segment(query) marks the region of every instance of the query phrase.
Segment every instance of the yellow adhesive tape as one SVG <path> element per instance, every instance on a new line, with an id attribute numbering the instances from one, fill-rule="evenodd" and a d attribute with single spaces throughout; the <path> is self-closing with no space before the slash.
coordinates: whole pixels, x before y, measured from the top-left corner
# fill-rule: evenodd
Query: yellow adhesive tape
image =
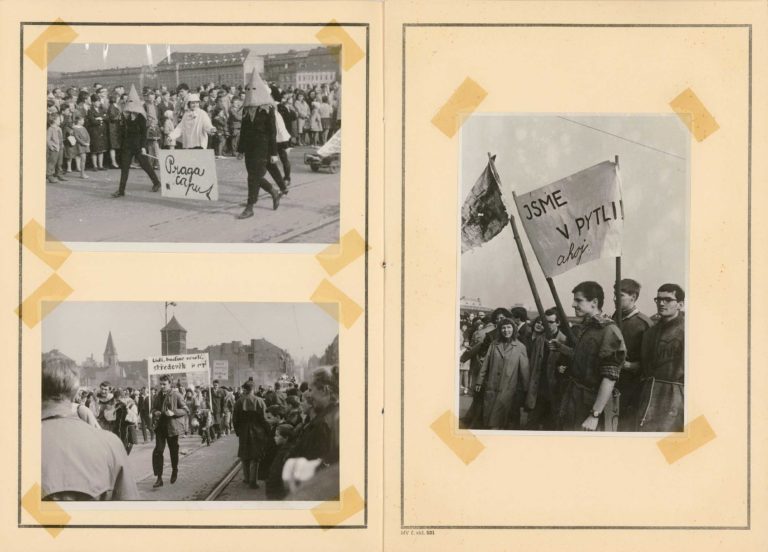
<path id="1" fill-rule="evenodd" d="M 481 452 L 485 449 L 485 445 L 474 435 L 467 431 L 458 430 L 458 420 L 450 410 L 448 410 L 433 422 L 430 427 L 451 450 L 467 465 L 474 461 Z"/>
<path id="2" fill-rule="evenodd" d="M 345 71 L 349 70 L 361 60 L 364 58 L 364 52 L 356 42 L 336 20 L 333 20 L 316 33 L 316 38 L 323 44 L 327 46 L 341 45 L 342 66 Z"/>
<path id="3" fill-rule="evenodd" d="M 32 219 L 23 227 L 22 231 L 16 237 L 21 243 L 53 269 L 56 270 L 67 260 L 71 253 L 70 249 L 47 232 L 36 220 Z"/>
<path id="4" fill-rule="evenodd" d="M 66 24 L 61 18 L 57 18 L 54 23 L 48 26 L 34 42 L 25 50 L 25 54 L 41 69 L 45 69 L 48 63 L 54 60 L 78 35 L 73 28 Z"/>
<path id="5" fill-rule="evenodd" d="M 29 328 L 33 328 L 62 302 L 74 291 L 62 278 L 54 274 L 23 301 L 23 302 L 15 311 Z"/>
<path id="6" fill-rule="evenodd" d="M 27 492 L 22 498 L 21 503 L 23 508 L 42 526 L 52 526 L 44 528 L 55 538 L 63 531 L 63 527 L 58 527 L 68 525 L 72 517 L 55 502 L 46 502 L 44 506 L 41 500 L 41 487 L 36 482 Z"/>
<path id="7" fill-rule="evenodd" d="M 319 525 L 324 526 L 325 530 L 336 526 L 363 510 L 365 502 L 355 486 L 351 486 L 342 491 L 338 501 L 328 501 L 323 503 L 312 509 L 312 513 Z"/>
<path id="8" fill-rule="evenodd" d="M 341 239 L 340 243 L 331 245 L 316 255 L 318 261 L 328 274 L 332 276 L 350 264 L 363 255 L 368 247 L 364 239 L 357 231 L 353 229 L 345 234 Z"/>
<path id="9" fill-rule="evenodd" d="M 688 88 L 669 103 L 670 107 L 675 111 L 683 122 L 699 143 L 719 129 L 720 127 L 715 119 L 692 90 Z"/>
<path id="10" fill-rule="evenodd" d="M 310 299 L 327 313 L 347 328 L 351 328 L 363 312 L 364 309 L 325 278 L 318 286 Z"/>
<path id="11" fill-rule="evenodd" d="M 448 100 L 433 118 L 431 122 L 442 132 L 451 139 L 459 129 L 463 121 L 460 119 L 460 115 L 465 115 L 476 110 L 477 108 L 487 95 L 487 91 L 471 78 L 467 77 L 460 86 L 456 89 Z"/>
<path id="12" fill-rule="evenodd" d="M 658 441 L 657 445 L 669 464 L 671 464 L 700 448 L 715 438 L 716 434 L 704 416 L 700 416 L 685 426 L 683 436 L 670 435 Z"/>

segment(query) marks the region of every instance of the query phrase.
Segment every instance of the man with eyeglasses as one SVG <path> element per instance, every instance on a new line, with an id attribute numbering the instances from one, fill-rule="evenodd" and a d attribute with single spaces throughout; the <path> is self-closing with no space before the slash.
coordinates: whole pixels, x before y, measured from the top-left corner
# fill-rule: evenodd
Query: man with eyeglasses
<path id="1" fill-rule="evenodd" d="M 641 351 L 641 372 L 643 380 L 639 404 L 637 430 L 651 432 L 683 432 L 684 412 L 684 304 L 685 294 L 682 288 L 676 284 L 668 283 L 659 287 L 655 299 L 659 320 L 657 324 L 644 333 Z"/>

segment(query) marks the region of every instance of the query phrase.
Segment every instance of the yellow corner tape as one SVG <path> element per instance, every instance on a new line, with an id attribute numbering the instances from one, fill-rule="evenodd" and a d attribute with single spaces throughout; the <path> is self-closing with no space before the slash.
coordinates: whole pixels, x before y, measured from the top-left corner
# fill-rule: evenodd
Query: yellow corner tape
<path id="1" fill-rule="evenodd" d="M 669 464 L 673 463 L 703 446 L 714 439 L 716 435 L 712 428 L 704 416 L 700 416 L 686 425 L 683 436 L 670 435 L 658 441 L 657 445 Z"/>
<path id="2" fill-rule="evenodd" d="M 46 502 L 44 508 L 41 499 L 41 489 L 40 485 L 35 483 L 22 498 L 21 503 L 23 508 L 42 526 L 64 526 L 69 524 L 72 517 L 55 502 Z M 44 527 L 54 539 L 63 529 L 63 527 Z"/>
<path id="3" fill-rule="evenodd" d="M 468 77 L 464 81 L 454 92 L 448 100 L 433 118 L 432 123 L 449 138 L 453 137 L 459 129 L 461 125 L 460 115 L 474 112 L 487 95 L 487 92 L 477 83 L 472 79 Z"/>
<path id="4" fill-rule="evenodd" d="M 48 63 L 54 60 L 78 35 L 71 26 L 67 25 L 62 19 L 57 18 L 53 24 L 49 25 L 33 43 L 25 50 L 25 54 L 41 69 L 45 69 Z"/>
<path id="5" fill-rule="evenodd" d="M 338 24 L 337 20 L 331 20 L 331 22 L 323 27 L 316 35 L 317 39 L 323 44 L 327 46 L 341 45 L 342 66 L 345 71 L 350 69 L 364 57 L 364 52 L 360 47 L 344 28 Z"/>
<path id="6" fill-rule="evenodd" d="M 15 311 L 29 328 L 33 328 L 71 294 L 74 290 L 56 274 L 54 274 L 49 278 L 28 297 L 23 302 Z"/>
<path id="7" fill-rule="evenodd" d="M 363 510 L 365 502 L 355 486 L 351 486 L 342 491 L 338 501 L 328 501 L 323 503 L 312 509 L 312 513 L 319 525 L 324 526 L 325 530 L 336 526 Z"/>
<path id="8" fill-rule="evenodd" d="M 485 445 L 474 435 L 467 431 L 462 431 L 458 430 L 458 420 L 450 410 L 448 410 L 430 425 L 431 428 L 450 449 L 467 465 L 474 461 L 481 452 L 485 449 Z"/>
<path id="9" fill-rule="evenodd" d="M 669 103 L 670 107 L 674 110 L 698 142 L 702 141 L 719 129 L 720 127 L 715 119 L 692 90 L 688 88 Z"/>
<path id="10" fill-rule="evenodd" d="M 17 234 L 16 238 L 20 240 L 22 244 L 52 268 L 56 270 L 67 260 L 71 253 L 70 249 L 47 232 L 37 220 L 31 219 L 23 228 L 21 233 Z"/>
<path id="11" fill-rule="evenodd" d="M 310 299 L 331 316 L 346 327 L 348 329 L 352 327 L 364 310 L 353 300 L 336 287 L 325 278 L 318 286 Z"/>
<path id="12" fill-rule="evenodd" d="M 368 247 L 364 239 L 357 231 L 353 229 L 345 234 L 341 239 L 340 243 L 331 245 L 316 255 L 316 258 L 328 274 L 332 276 L 350 264 L 363 255 Z"/>

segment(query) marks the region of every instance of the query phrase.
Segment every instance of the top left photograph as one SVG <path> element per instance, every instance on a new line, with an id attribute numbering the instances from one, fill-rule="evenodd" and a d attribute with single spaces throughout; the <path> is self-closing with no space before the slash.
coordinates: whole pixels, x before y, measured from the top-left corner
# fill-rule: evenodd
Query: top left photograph
<path id="1" fill-rule="evenodd" d="M 45 149 L 45 217 L 47 230 L 61 242 L 204 244 L 323 244 L 339 242 L 342 159 L 342 94 L 341 45 L 315 44 L 134 44 L 94 43 L 48 44 L 61 52 L 47 65 Z M 43 128 L 24 128 L 24 133 L 43 133 Z"/>

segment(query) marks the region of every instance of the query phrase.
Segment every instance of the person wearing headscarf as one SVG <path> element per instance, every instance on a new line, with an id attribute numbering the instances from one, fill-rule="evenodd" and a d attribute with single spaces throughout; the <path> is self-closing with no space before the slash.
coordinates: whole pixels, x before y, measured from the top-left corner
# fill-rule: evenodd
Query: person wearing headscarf
<path id="1" fill-rule="evenodd" d="M 475 392 L 479 394 L 483 390 L 483 424 L 486 429 L 506 430 L 509 424 L 518 425 L 520 416 L 519 409 L 522 405 L 515 400 L 518 386 L 518 377 L 522 379 L 524 389 L 528 389 L 529 377 L 529 366 L 526 348 L 517 338 L 517 330 L 512 320 L 504 317 L 498 324 L 498 337 L 492 342 L 484 359 L 475 387 Z"/>
<path id="2" fill-rule="evenodd" d="M 124 121 L 122 127 L 120 169 L 121 167 L 121 176 L 118 190 L 111 195 L 116 199 L 124 196 L 131 163 L 135 156 L 141 167 L 149 177 L 153 184 L 152 192 L 160 191 L 160 182 L 146 156 L 147 125 L 145 111 L 134 86 L 132 84 L 123 112 Z"/>
<path id="3" fill-rule="evenodd" d="M 278 160 L 277 142 L 276 115 L 275 103 L 272 97 L 270 89 L 259 76 L 258 72 L 254 71 L 246 90 L 238 149 L 238 159 L 245 158 L 245 164 L 248 175 L 248 199 L 244 210 L 237 218 L 242 219 L 253 217 L 253 205 L 257 201 L 260 188 L 264 188 L 273 198 L 273 210 L 279 207 L 280 194 L 265 177 L 269 164 L 276 164 Z"/>

